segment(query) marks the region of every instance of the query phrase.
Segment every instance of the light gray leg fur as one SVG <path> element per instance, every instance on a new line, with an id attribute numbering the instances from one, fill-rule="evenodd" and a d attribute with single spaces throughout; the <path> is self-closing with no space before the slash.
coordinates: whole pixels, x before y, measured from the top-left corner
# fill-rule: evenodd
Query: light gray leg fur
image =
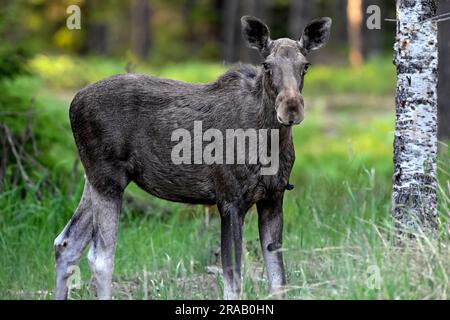
<path id="1" fill-rule="evenodd" d="M 283 226 L 282 209 L 282 199 L 278 199 L 272 203 L 258 204 L 259 224 L 259 230 L 260 240 L 267 274 L 269 282 L 270 291 L 274 298 L 281 299 L 287 298 L 284 292 L 286 283 L 282 252 L 280 251 L 282 244 L 282 230 Z"/>
<path id="2" fill-rule="evenodd" d="M 117 237 L 118 223 L 121 206 L 121 197 L 117 198 L 111 198 L 101 195 L 94 189 L 91 190 L 92 200 L 95 208 L 93 218 L 93 241 L 88 254 L 88 259 L 93 278 L 93 282 L 96 289 L 97 297 L 102 300 L 111 299 L 111 293 L 112 277 L 114 266 L 114 259 Z"/>
<path id="3" fill-rule="evenodd" d="M 69 271 L 72 266 L 76 265 L 84 249 L 92 238 L 93 227 L 92 222 L 93 214 L 93 210 L 91 198 L 91 187 L 87 180 L 86 180 L 83 194 L 79 204 L 73 216 L 63 230 L 55 240 L 54 243 L 56 267 L 56 278 L 55 299 L 61 300 L 67 298 L 68 292 L 67 281 L 70 275 Z"/>

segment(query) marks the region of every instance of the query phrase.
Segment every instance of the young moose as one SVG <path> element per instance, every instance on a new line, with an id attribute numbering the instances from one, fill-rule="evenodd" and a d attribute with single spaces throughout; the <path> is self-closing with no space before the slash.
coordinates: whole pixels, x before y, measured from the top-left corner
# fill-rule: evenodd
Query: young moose
<path id="1" fill-rule="evenodd" d="M 304 102 L 301 93 L 309 64 L 306 56 L 326 43 L 330 35 L 331 18 L 322 18 L 312 21 L 306 28 L 298 41 L 285 38 L 274 40 L 270 39 L 268 27 L 257 18 L 246 16 L 241 19 L 243 34 L 249 46 L 259 50 L 263 60 L 262 67 L 239 66 L 227 72 L 211 84 L 193 84 L 135 74 L 118 75 L 95 83 L 79 91 L 70 105 L 70 117 L 73 133 L 86 176 L 85 188 L 79 205 L 70 221 L 55 241 L 56 271 L 56 299 L 66 299 L 68 294 L 67 281 L 72 266 L 77 263 L 85 247 L 91 243 L 88 259 L 99 299 L 111 299 L 111 286 L 119 217 L 124 189 L 132 181 L 152 195 L 172 201 L 199 204 L 217 204 L 221 217 L 221 257 L 223 269 L 224 297 L 228 299 L 239 298 L 241 290 L 241 267 L 242 231 L 245 213 L 255 203 L 258 211 L 260 240 L 271 292 L 282 299 L 285 276 L 282 258 L 282 204 L 285 190 L 290 188 L 289 179 L 294 160 L 294 152 L 291 126 L 301 123 L 304 118 Z M 260 164 L 211 164 L 174 164 L 171 160 L 171 133 L 178 128 L 192 130 L 194 121 L 202 121 L 204 129 L 215 128 L 221 131 L 231 128 L 277 129 L 279 133 L 279 170 L 273 175 L 260 175 Z"/>

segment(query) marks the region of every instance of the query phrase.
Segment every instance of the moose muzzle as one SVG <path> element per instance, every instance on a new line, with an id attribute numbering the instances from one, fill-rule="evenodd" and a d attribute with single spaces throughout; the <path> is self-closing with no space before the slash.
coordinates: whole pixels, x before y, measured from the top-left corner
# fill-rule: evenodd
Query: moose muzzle
<path id="1" fill-rule="evenodd" d="M 290 126 L 300 124 L 304 119 L 304 100 L 299 91 L 292 89 L 281 91 L 278 95 L 275 103 L 275 107 L 278 121 L 282 124 L 286 126 Z"/>

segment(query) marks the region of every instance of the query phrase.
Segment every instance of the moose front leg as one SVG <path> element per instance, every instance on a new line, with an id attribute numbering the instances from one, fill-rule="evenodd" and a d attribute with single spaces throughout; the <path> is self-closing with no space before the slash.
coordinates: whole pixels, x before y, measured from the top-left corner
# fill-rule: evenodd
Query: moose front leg
<path id="1" fill-rule="evenodd" d="M 235 299 L 239 299 L 241 294 L 241 266 L 242 244 L 242 232 L 244 216 L 244 213 L 234 207 L 224 205 L 218 207 L 221 215 L 221 257 L 223 270 L 224 292 L 224 299 L 230 300 Z"/>
<path id="2" fill-rule="evenodd" d="M 279 299 L 285 298 L 284 287 L 286 283 L 285 276 L 282 254 L 280 250 L 282 246 L 282 239 L 283 219 L 282 208 L 283 196 L 278 197 L 278 198 L 257 203 L 258 217 L 259 233 L 262 250 L 271 294 L 275 297 Z"/>

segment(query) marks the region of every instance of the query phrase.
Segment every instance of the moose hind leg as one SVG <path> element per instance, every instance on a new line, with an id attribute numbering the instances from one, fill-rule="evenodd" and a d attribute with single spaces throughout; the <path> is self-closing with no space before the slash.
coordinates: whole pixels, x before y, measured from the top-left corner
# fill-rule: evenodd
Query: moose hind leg
<path id="1" fill-rule="evenodd" d="M 88 260 L 92 275 L 94 284 L 98 298 L 103 300 L 107 299 L 111 299 L 111 293 L 112 277 L 114 266 L 114 259 L 117 236 L 119 215 L 121 207 L 122 195 L 110 196 L 102 195 L 94 189 L 92 190 L 94 207 L 93 228 L 93 241 L 88 254 Z"/>
<path id="2" fill-rule="evenodd" d="M 54 241 L 56 269 L 56 278 L 55 299 L 66 299 L 68 294 L 67 282 L 70 275 L 70 271 L 72 266 L 76 265 L 84 249 L 91 240 L 93 228 L 92 221 L 93 216 L 91 196 L 90 193 L 92 188 L 87 180 L 86 180 L 83 194 L 79 204 L 73 216 L 63 230 Z"/>

